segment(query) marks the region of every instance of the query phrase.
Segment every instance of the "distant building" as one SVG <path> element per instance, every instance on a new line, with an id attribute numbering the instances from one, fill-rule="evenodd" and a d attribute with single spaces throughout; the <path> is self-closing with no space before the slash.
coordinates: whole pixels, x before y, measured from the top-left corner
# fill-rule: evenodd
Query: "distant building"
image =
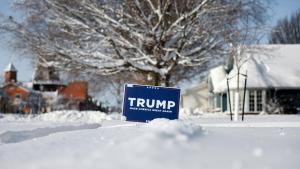
<path id="1" fill-rule="evenodd" d="M 33 79 L 33 87 L 32 85 L 33 90 L 47 92 L 51 92 L 56 91 L 61 87 L 65 86 L 60 80 L 58 71 L 53 67 L 51 66 L 44 66 L 40 64 L 38 64 L 34 72 Z"/>
<path id="2" fill-rule="evenodd" d="M 88 83 L 85 81 L 74 81 L 67 84 L 61 83 L 58 72 L 52 67 L 45 67 L 38 65 L 35 71 L 34 76 L 31 88 L 17 81 L 17 70 L 11 62 L 6 68 L 4 72 L 5 81 L 0 89 L 0 112 L 23 113 L 27 113 L 48 112 L 54 110 L 67 109 L 84 110 L 89 109 L 96 110 L 100 108 L 93 102 L 91 98 L 88 94 Z"/>
<path id="3" fill-rule="evenodd" d="M 7 112 L 22 113 L 30 113 L 30 108 L 28 104 L 29 95 L 30 97 L 34 91 L 33 91 L 17 81 L 17 70 L 14 65 L 11 62 L 6 68 L 4 71 L 4 75 L 5 79 L 3 86 L 2 85 L 1 90 L 2 92 L 5 97 L 2 104 L 3 104 L 2 109 L 6 109 L 3 111 Z"/>
<path id="4" fill-rule="evenodd" d="M 184 107 L 185 109 L 189 109 L 189 111 L 192 111 L 196 109 L 201 108 L 201 110 L 205 112 L 209 112 L 210 110 L 210 106 L 209 102 L 210 100 L 210 96 L 208 88 L 208 84 L 207 81 L 205 81 L 200 84 L 191 88 L 184 90 L 181 95 L 181 107 Z"/>
<path id="5" fill-rule="evenodd" d="M 83 102 L 87 100 L 88 98 L 88 85 L 86 81 L 72 81 L 74 82 L 70 82 L 67 86 L 60 87 L 58 91 L 59 95 L 68 99 L 75 100 L 81 102 Z"/>
<path id="6" fill-rule="evenodd" d="M 17 70 L 13 64 L 11 63 L 9 63 L 5 69 L 4 72 L 4 77 L 5 79 L 4 83 L 6 84 L 10 83 L 14 83 L 17 82 Z"/>
<path id="7" fill-rule="evenodd" d="M 67 86 L 61 87 L 58 91 L 58 93 L 60 97 L 65 103 L 69 109 L 75 109 L 79 110 L 83 109 L 83 105 L 85 105 L 88 101 L 89 98 L 88 93 L 88 86 L 87 82 L 83 81 L 72 81 L 74 82 L 70 82 Z"/>

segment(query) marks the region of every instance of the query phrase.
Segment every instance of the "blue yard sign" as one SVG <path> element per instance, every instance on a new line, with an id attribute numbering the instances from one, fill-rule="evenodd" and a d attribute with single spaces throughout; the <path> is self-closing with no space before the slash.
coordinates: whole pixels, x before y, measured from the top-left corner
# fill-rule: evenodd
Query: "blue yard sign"
<path id="1" fill-rule="evenodd" d="M 126 118 L 127 121 L 131 121 L 146 122 L 152 120 L 156 118 L 166 118 L 171 120 L 178 119 L 179 112 L 180 94 L 180 89 L 176 88 L 159 87 L 155 86 L 149 86 L 130 84 L 125 84 L 125 90 L 123 104 L 123 114 Z"/>

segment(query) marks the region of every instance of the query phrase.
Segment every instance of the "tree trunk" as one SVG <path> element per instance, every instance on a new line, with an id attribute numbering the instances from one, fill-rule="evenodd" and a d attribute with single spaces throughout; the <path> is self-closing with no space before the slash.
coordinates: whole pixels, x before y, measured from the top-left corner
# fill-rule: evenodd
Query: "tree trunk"
<path id="1" fill-rule="evenodd" d="M 238 68 L 237 77 L 237 87 L 235 97 L 235 110 L 234 117 L 234 121 L 238 121 L 239 106 L 240 100 L 240 96 L 239 83 L 240 75 L 240 71 Z"/>
<path id="2" fill-rule="evenodd" d="M 162 86 L 169 87 L 171 85 L 170 82 L 171 75 L 169 74 L 168 74 L 164 76 L 159 75 L 161 74 L 155 73 L 151 73 L 151 79 L 150 84 L 156 86 Z"/>
<path id="3" fill-rule="evenodd" d="M 168 87 L 171 85 L 170 82 L 171 75 L 169 74 L 167 74 L 166 77 L 165 82 L 165 86 Z"/>
<path id="4" fill-rule="evenodd" d="M 159 86 L 160 84 L 160 75 L 156 73 L 153 73 L 153 85 L 155 86 Z"/>

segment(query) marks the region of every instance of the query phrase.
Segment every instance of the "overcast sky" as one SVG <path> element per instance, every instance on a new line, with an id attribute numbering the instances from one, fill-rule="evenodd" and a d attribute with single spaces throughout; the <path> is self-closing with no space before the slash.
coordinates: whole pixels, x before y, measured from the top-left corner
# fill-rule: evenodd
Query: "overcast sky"
<path id="1" fill-rule="evenodd" d="M 18 79 L 21 81 L 27 81 L 31 80 L 34 66 L 31 63 L 31 61 L 21 56 L 18 52 L 11 49 L 7 39 L 3 38 L 0 38 L 0 73 L 1 71 L 0 81 L 2 81 L 3 77 L 3 73 L 2 73 L 6 66 L 9 62 L 13 62 L 16 67 L 18 70 Z M 269 22 L 268 23 L 270 26 L 275 25 L 277 20 L 284 17 L 289 15 L 294 12 L 298 9 L 300 9 L 300 0 L 276 0 L 276 2 L 271 1 L 269 1 L 274 3 L 273 6 L 273 10 L 269 12 L 271 17 Z M 15 17 L 16 18 L 20 18 L 21 16 L 13 10 L 11 8 L 11 4 L 14 0 L 0 0 L 0 13 L 7 15 L 11 15 Z M 266 42 L 266 37 L 264 41 Z"/>

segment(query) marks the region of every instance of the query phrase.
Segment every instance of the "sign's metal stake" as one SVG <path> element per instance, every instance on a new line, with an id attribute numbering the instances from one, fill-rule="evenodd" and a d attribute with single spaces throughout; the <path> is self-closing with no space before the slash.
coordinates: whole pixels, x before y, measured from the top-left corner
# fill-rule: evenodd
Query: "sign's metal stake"
<path id="1" fill-rule="evenodd" d="M 246 70 L 245 78 L 244 91 L 243 102 L 242 115 L 242 121 L 244 121 L 244 116 L 245 112 L 244 108 L 245 110 L 245 103 L 246 93 L 247 79 L 247 72 Z"/>
<path id="2" fill-rule="evenodd" d="M 230 116 L 231 122 L 233 119 L 233 117 L 231 105 L 230 93 L 229 84 L 229 80 L 227 76 L 227 84 L 228 98 L 229 104 Z"/>

